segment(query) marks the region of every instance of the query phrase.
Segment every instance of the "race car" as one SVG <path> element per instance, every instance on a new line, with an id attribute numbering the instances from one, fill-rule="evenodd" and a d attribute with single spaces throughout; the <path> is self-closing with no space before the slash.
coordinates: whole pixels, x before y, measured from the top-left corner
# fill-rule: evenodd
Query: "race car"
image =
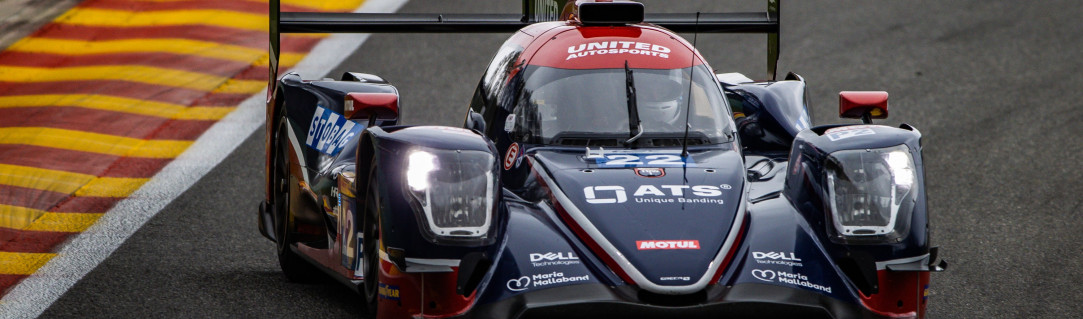
<path id="1" fill-rule="evenodd" d="M 648 14 L 642 4 L 629 1 L 577 0 L 524 0 L 523 14 L 499 15 L 280 13 L 277 1 L 271 1 L 271 75 L 267 106 L 267 197 L 259 206 L 259 231 L 276 243 L 280 267 L 288 280 L 307 281 L 327 274 L 357 291 L 369 314 L 376 318 L 419 318 L 684 317 L 923 318 L 928 300 L 929 273 L 946 268 L 930 241 L 920 131 L 909 125 L 894 127 L 871 124 L 888 116 L 887 92 L 840 92 L 840 117 L 862 119 L 862 124 L 811 126 L 805 80 L 792 72 L 779 81 L 774 75 L 778 57 L 779 2 L 770 0 L 764 13 Z M 278 34 L 291 32 L 505 32 L 510 34 L 482 75 L 461 127 L 400 125 L 399 90 L 378 75 L 347 71 L 339 80 L 305 80 L 295 73 L 277 76 Z M 769 80 L 758 82 L 738 73 L 715 74 L 693 44 L 674 33 L 687 32 L 767 33 Z"/>

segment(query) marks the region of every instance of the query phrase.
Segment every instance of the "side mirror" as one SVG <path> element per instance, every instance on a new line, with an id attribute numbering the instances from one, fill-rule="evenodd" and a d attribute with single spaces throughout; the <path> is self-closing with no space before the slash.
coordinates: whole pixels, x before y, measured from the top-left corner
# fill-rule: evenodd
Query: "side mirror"
<path id="1" fill-rule="evenodd" d="M 471 108 L 468 112 L 466 119 L 464 127 L 468 129 L 474 130 L 484 135 L 486 132 L 486 123 L 482 115 L 473 111 Z"/>
<path id="2" fill-rule="evenodd" d="M 888 116 L 888 92 L 882 91 L 843 91 L 839 93 L 839 113 L 841 118 L 860 118 L 866 124 L 870 124 L 872 119 L 886 119 Z"/>
<path id="3" fill-rule="evenodd" d="M 353 120 L 358 119 L 369 119 L 368 127 L 375 125 L 377 120 L 382 120 L 396 122 L 398 117 L 398 95 L 393 93 L 348 93 L 345 98 L 344 105 L 344 115 L 348 118 Z"/>

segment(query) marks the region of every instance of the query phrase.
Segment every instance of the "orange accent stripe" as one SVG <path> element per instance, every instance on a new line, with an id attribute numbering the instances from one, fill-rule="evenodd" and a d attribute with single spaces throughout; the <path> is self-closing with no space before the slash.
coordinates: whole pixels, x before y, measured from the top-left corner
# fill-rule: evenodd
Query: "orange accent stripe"
<path id="1" fill-rule="evenodd" d="M 199 72 L 222 76 L 232 76 L 241 70 L 246 70 L 251 66 L 251 62 L 228 61 L 219 59 L 188 55 L 182 55 L 163 53 L 140 53 L 136 52 L 122 53 L 111 53 L 75 56 L 47 53 L 39 53 L 9 50 L 0 52 L 0 65 L 27 67 L 42 67 L 47 68 L 57 66 L 74 67 L 115 65 L 119 60 L 131 65 L 142 65 Z M 67 91 L 54 89 L 53 91 L 62 92 Z"/>
<path id="2" fill-rule="evenodd" d="M 44 53 L 74 56 L 125 53 L 164 53 L 180 55 L 188 55 L 240 62 L 267 67 L 267 49 L 186 39 L 135 39 L 96 41 L 91 41 L 29 37 L 21 40 L 10 46 L 8 50 L 19 52 Z M 280 59 L 283 66 L 293 66 L 302 59 L 304 55 L 297 53 L 282 53 Z"/>
<path id="3" fill-rule="evenodd" d="M 0 144 L 18 144 L 42 146 L 80 151 L 121 156 L 156 158 L 174 158 L 184 151 L 193 141 L 161 140 L 146 140 L 126 137 L 69 130 L 39 127 L 10 127 L 8 128 L 0 128 Z"/>
<path id="4" fill-rule="evenodd" d="M 363 1 L 359 0 L 341 1 L 323 1 L 301 0 L 283 0 L 279 2 L 283 11 L 299 11 L 303 10 L 334 11 L 350 11 L 360 6 Z M 214 1 L 184 0 L 131 0 L 131 2 L 168 3 L 195 3 L 212 2 Z M 242 2 L 259 4 L 263 9 L 267 7 L 268 1 L 264 0 L 242 0 Z"/>
<path id="5" fill-rule="evenodd" d="M 265 31 L 269 28 L 266 15 L 223 10 L 204 10 L 198 9 L 184 10 L 138 11 L 117 10 L 75 7 L 53 21 L 57 23 L 76 25 L 126 27 L 160 26 L 173 25 L 208 25 L 248 30 Z"/>
<path id="6" fill-rule="evenodd" d="M 207 120 L 217 120 L 223 118 L 235 109 L 234 107 L 208 106 L 200 106 L 186 107 L 181 105 L 105 95 L 71 94 L 66 95 L 58 94 L 41 94 L 37 95 L 24 95 L 0 96 L 0 109 L 11 108 L 44 107 L 67 106 L 132 114 L 170 119 Z"/>
<path id="7" fill-rule="evenodd" d="M 0 227 L 12 229 L 34 231 L 69 232 L 81 232 L 93 224 L 99 218 L 104 214 L 98 213 L 63 213 L 49 212 L 16 206 L 0 205 Z"/>
<path id="8" fill-rule="evenodd" d="M 164 102 L 169 104 L 184 105 L 233 106 L 250 97 L 252 93 L 217 93 L 209 94 L 205 91 L 196 90 L 143 83 L 114 80 L 61 81 L 53 82 L 3 82 L 0 77 L 0 96 L 41 95 L 100 95 L 104 92 L 109 92 L 108 96 L 144 100 L 151 102 Z"/>
<path id="9" fill-rule="evenodd" d="M 4 110 L 4 116 L 0 117 L 0 127 L 26 127 L 30 122 L 40 127 L 78 131 L 132 138 L 149 139 L 168 119 L 100 110 L 74 107 L 25 107 L 21 108 L 8 108 Z"/>
<path id="10" fill-rule="evenodd" d="M 105 177 L 61 171 L 22 166 L 0 164 L 0 184 L 41 190 L 53 192 L 72 194 L 79 196 L 108 197 L 124 197 L 132 193 L 149 179 L 143 178 L 125 178 Z"/>
<path id="11" fill-rule="evenodd" d="M 267 44 L 267 31 L 243 30 L 225 27 L 201 25 L 125 27 L 97 26 L 86 26 L 51 23 L 44 28 L 60 30 L 64 32 L 49 32 L 33 34 L 37 37 L 41 38 L 92 41 L 105 41 L 139 39 L 185 39 L 223 43 L 266 50 Z M 284 34 L 282 38 L 281 52 L 304 54 L 324 36 L 313 34 Z"/>
<path id="12" fill-rule="evenodd" d="M 26 253 L 4 252 L 0 251 L 0 275 L 28 275 L 32 274 L 51 259 L 57 255 L 53 253 Z"/>
<path id="13" fill-rule="evenodd" d="M 12 82 L 48 82 L 98 80 L 116 80 L 125 81 L 224 93 L 253 93 L 258 92 L 266 86 L 266 81 L 239 81 L 209 74 L 145 66 L 127 65 L 129 66 L 99 66 L 42 68 L 30 67 L 0 66 L 0 77 Z"/>
<path id="14" fill-rule="evenodd" d="M 114 155 L 84 152 L 40 146 L 24 145 L 0 144 L 0 164 L 31 167 L 62 171 L 106 177 L 150 178 L 161 168 L 173 159 L 123 157 Z M 7 204 L 28 207 L 36 207 L 47 210 L 47 207 L 29 206 L 22 201 L 6 202 L 2 200 L 5 196 L 0 196 L 0 204 Z M 9 195 L 13 197 L 26 196 L 0 190 L 0 194 Z M 62 198 L 55 198 L 56 202 Z"/>
<path id="15" fill-rule="evenodd" d="M 176 10 L 191 9 L 195 8 L 233 11 L 257 14 L 266 14 L 268 10 L 268 1 L 256 1 L 234 0 L 228 1 L 212 0 L 110 0 L 108 1 L 89 1 L 82 3 L 79 7 L 90 8 L 141 11 Z M 357 7 L 347 7 L 351 1 L 335 1 L 321 4 L 317 1 L 283 1 L 280 5 L 282 11 L 310 12 L 315 11 L 328 11 L 327 8 L 320 9 L 324 6 L 329 5 L 342 9 L 332 11 L 348 11 Z M 293 2 L 298 5 L 291 4 L 286 2 Z"/>

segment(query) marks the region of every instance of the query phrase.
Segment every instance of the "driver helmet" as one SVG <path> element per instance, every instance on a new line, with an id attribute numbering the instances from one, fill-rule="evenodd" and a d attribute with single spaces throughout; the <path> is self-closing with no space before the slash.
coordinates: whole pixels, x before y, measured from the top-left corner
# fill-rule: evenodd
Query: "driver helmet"
<path id="1" fill-rule="evenodd" d="M 637 81 L 637 102 L 640 118 L 645 121 L 668 123 L 679 123 L 681 100 L 684 92 L 679 82 L 667 77 L 646 77 L 652 81 L 645 81 L 641 86 Z"/>

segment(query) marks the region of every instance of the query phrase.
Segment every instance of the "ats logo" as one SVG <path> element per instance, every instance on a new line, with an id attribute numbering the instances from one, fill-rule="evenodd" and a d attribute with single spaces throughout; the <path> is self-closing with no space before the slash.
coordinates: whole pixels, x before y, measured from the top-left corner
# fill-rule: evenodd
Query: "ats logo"
<path id="1" fill-rule="evenodd" d="M 662 250 L 685 249 L 700 249 L 700 245 L 698 240 L 647 240 L 643 241 L 636 241 L 637 250 Z"/>
<path id="2" fill-rule="evenodd" d="M 733 187 L 728 184 L 716 185 L 641 185 L 633 192 L 632 197 L 636 203 L 706 203 L 722 205 L 724 203 L 722 199 L 712 197 L 719 197 L 723 194 L 723 190 L 729 190 Z M 626 203 L 629 198 L 624 186 L 610 186 L 587 186 L 583 190 L 587 203 L 594 204 Z"/>
<path id="3" fill-rule="evenodd" d="M 596 204 L 623 203 L 627 201 L 627 194 L 622 186 L 589 186 L 584 189 L 584 195 L 588 203 Z M 598 194 L 602 192 L 615 192 L 610 194 L 615 197 L 600 197 Z"/>

